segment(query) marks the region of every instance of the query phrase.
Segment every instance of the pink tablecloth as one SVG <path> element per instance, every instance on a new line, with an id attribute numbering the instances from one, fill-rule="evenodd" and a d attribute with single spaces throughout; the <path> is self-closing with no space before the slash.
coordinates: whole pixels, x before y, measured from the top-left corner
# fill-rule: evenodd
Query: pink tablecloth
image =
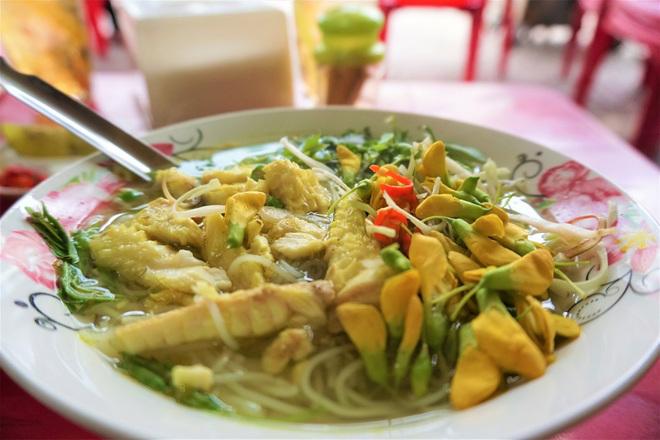
<path id="1" fill-rule="evenodd" d="M 547 146 L 591 167 L 616 183 L 648 209 L 656 219 L 660 218 L 660 172 L 655 165 L 601 125 L 588 114 L 554 91 L 538 87 L 510 85 L 383 81 L 367 84 L 358 106 L 421 113 L 461 120 L 490 127 L 522 136 Z M 575 426 L 556 435 L 554 439 L 660 439 L 660 362 L 656 362 L 642 380 L 630 390 L 600 411 Z M 32 398 L 3 373 L 1 377 L 0 438 L 45 438 L 54 439 L 99 437 L 61 417 Z M 134 112 L 128 119 L 125 107 L 115 105 L 118 99 L 133 106 L 135 113 L 136 96 L 115 96 L 109 101 L 96 97 L 99 109 L 116 123 L 132 132 L 141 131 L 148 125 L 144 119 L 136 120 Z M 115 74 L 105 77 L 96 77 L 96 85 L 104 90 L 129 90 L 139 95 L 140 88 L 134 75 Z"/>

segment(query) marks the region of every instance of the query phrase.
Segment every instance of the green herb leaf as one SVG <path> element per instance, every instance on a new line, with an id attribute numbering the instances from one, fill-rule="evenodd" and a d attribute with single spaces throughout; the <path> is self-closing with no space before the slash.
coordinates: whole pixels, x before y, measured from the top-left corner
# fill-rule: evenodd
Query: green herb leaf
<path id="1" fill-rule="evenodd" d="M 381 250 L 381 257 L 387 266 L 391 267 L 393 269 L 398 273 L 400 273 L 412 269 L 413 267 L 410 261 L 403 253 L 398 250 L 398 243 L 393 244 L 385 247 Z"/>
<path id="2" fill-rule="evenodd" d="M 233 412 L 233 408 L 220 400 L 219 398 L 212 394 L 201 391 L 201 390 L 194 389 L 192 390 L 187 390 L 176 392 L 174 394 L 175 399 L 180 403 L 190 407 L 224 413 L 229 413 Z"/>
<path id="3" fill-rule="evenodd" d="M 449 157 L 462 164 L 466 165 L 471 168 L 475 168 L 483 164 L 487 161 L 487 157 L 482 152 L 475 148 L 449 143 L 445 144 L 446 153 Z"/>
<path id="4" fill-rule="evenodd" d="M 285 208 L 285 205 L 277 198 L 270 195 L 268 195 L 267 198 L 265 205 L 277 208 L 281 208 L 281 209 Z"/>
<path id="5" fill-rule="evenodd" d="M 67 306 L 75 305 L 92 301 L 95 302 L 112 301 L 116 296 L 107 289 L 99 285 L 98 281 L 85 277 L 80 269 L 73 265 L 65 261 L 61 261 L 55 266 L 57 277 L 58 293 Z"/>
<path id="6" fill-rule="evenodd" d="M 171 386 L 159 375 L 151 370 L 140 365 L 126 360 L 123 360 L 117 363 L 117 368 L 122 370 L 141 383 L 155 390 L 163 393 L 167 393 L 171 390 Z"/>
<path id="7" fill-rule="evenodd" d="M 89 244 L 93 236 L 95 236 L 99 231 L 99 227 L 93 227 L 85 230 L 77 230 L 72 233 L 71 239 L 76 250 L 79 260 L 77 267 L 79 267 L 83 273 L 89 273 L 93 266 L 93 261 Z"/>
<path id="8" fill-rule="evenodd" d="M 135 189 L 127 188 L 120 192 L 118 197 L 123 201 L 128 203 L 133 202 L 140 198 L 144 196 L 144 192 Z"/>
<path id="9" fill-rule="evenodd" d="M 251 180 L 257 181 L 265 179 L 265 175 L 262 169 L 266 166 L 264 165 L 257 165 L 252 171 L 250 175 Z"/>
<path id="10" fill-rule="evenodd" d="M 175 387 L 172 383 L 171 374 L 173 365 L 167 362 L 163 362 L 153 359 L 146 358 L 142 356 L 122 353 L 120 361 L 116 363 L 116 367 L 143 384 L 170 397 L 174 398 L 176 401 L 187 406 L 199 409 L 222 413 L 234 413 L 233 408 L 223 402 L 216 396 L 198 389 L 183 389 Z"/>
<path id="11" fill-rule="evenodd" d="M 53 254 L 59 259 L 74 264 L 78 262 L 78 256 L 75 248 L 67 233 L 60 224 L 59 221 L 50 215 L 44 203 L 42 201 L 42 212 L 37 212 L 28 207 L 25 208 L 29 215 L 28 221 L 31 225 L 41 236 L 46 243 Z"/>

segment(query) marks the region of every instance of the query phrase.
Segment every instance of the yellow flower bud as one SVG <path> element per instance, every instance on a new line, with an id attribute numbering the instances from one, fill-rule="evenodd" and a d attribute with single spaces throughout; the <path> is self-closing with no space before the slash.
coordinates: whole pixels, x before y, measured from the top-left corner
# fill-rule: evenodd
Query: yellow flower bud
<path id="1" fill-rule="evenodd" d="M 429 236 L 436 238 L 442 244 L 444 249 L 446 253 L 453 252 L 464 254 L 466 253 L 466 250 L 453 241 L 445 235 L 437 231 L 432 230 Z"/>
<path id="2" fill-rule="evenodd" d="M 455 287 L 456 281 L 450 271 L 445 251 L 441 243 L 436 239 L 432 237 L 419 234 L 413 234 L 409 251 L 409 258 L 414 267 L 418 270 L 421 277 L 421 285 L 422 297 L 426 304 L 435 296 L 451 290 Z"/>
<path id="3" fill-rule="evenodd" d="M 386 280 L 381 290 L 380 301 L 380 307 L 390 334 L 393 338 L 398 339 L 402 336 L 404 330 L 403 325 L 410 298 L 417 295 L 420 287 L 420 275 L 417 270 L 411 269 L 391 277 Z"/>
<path id="4" fill-rule="evenodd" d="M 405 321 L 405 328 L 403 334 L 403 338 L 399 346 L 394 367 L 394 371 L 395 387 L 398 387 L 399 383 L 405 376 L 408 370 L 408 366 L 413 353 L 420 339 L 423 321 L 423 309 L 419 296 L 415 295 L 409 299 Z"/>
<path id="5" fill-rule="evenodd" d="M 528 295 L 524 297 L 518 296 L 514 297 L 514 301 L 519 323 L 524 328 L 528 335 L 542 351 L 546 355 L 551 355 L 554 351 L 555 328 L 553 319 L 551 313 L 547 310 L 543 308 L 541 303 L 532 296 Z"/>
<path id="6" fill-rule="evenodd" d="M 502 221 L 497 215 L 493 214 L 489 214 L 484 216 L 480 217 L 472 223 L 472 227 L 480 233 L 485 236 L 490 237 L 503 237 L 505 233 L 504 223 Z"/>
<path id="7" fill-rule="evenodd" d="M 520 256 L 508 249 L 502 246 L 496 242 L 482 235 L 476 231 L 462 237 L 462 238 L 468 248 L 482 264 L 490 266 L 490 265 L 499 267 L 520 259 Z"/>
<path id="8" fill-rule="evenodd" d="M 556 314 L 551 314 L 551 318 L 555 326 L 556 336 L 559 336 L 572 339 L 578 337 L 581 333 L 581 327 L 576 322 L 569 318 L 564 317 Z"/>
<path id="9" fill-rule="evenodd" d="M 550 252 L 545 249 L 538 249 L 525 255 L 520 259 L 514 262 L 512 265 L 511 275 L 514 282 L 513 288 L 527 294 L 538 296 L 544 293 L 549 287 L 554 276 L 554 261 Z"/>
<path id="10" fill-rule="evenodd" d="M 376 306 L 349 302 L 336 307 L 337 315 L 344 329 L 359 352 L 364 362 L 367 373 L 370 379 L 383 386 L 388 387 L 387 362 L 385 351 L 387 335 L 385 323 L 379 311 Z"/>
<path id="11" fill-rule="evenodd" d="M 491 396 L 498 388 L 502 379 L 502 374 L 497 365 L 487 354 L 483 352 L 476 346 L 468 346 L 459 357 L 454 375 L 452 379 L 450 394 L 450 401 L 455 408 L 460 409 L 464 409 L 476 405 Z"/>
<path id="12" fill-rule="evenodd" d="M 492 307 L 480 313 L 472 322 L 472 326 L 478 346 L 495 361 L 495 363 L 506 371 L 517 373 L 528 379 L 534 379 L 543 375 L 546 367 L 546 361 L 543 354 L 512 316 L 496 307 Z"/>
<path id="13" fill-rule="evenodd" d="M 481 269 L 481 266 L 470 258 L 458 252 L 450 251 L 448 254 L 448 260 L 449 262 L 456 272 L 457 275 L 461 281 L 465 284 L 473 284 L 472 280 L 464 277 L 465 272 Z"/>
<path id="14" fill-rule="evenodd" d="M 336 149 L 338 160 L 342 170 L 346 170 L 351 171 L 355 173 L 359 170 L 361 164 L 361 160 L 359 156 L 358 156 L 345 146 L 343 145 L 338 145 Z"/>
<path id="15" fill-rule="evenodd" d="M 405 328 L 403 334 L 403 338 L 399 348 L 399 350 L 407 350 L 412 352 L 419 342 L 423 320 L 423 309 L 419 296 L 415 295 L 410 298 L 407 307 L 405 322 Z"/>
<path id="16" fill-rule="evenodd" d="M 446 178 L 447 171 L 446 170 L 446 157 L 445 146 L 442 141 L 436 141 L 426 150 L 422 158 L 422 163 L 425 176 Z"/>

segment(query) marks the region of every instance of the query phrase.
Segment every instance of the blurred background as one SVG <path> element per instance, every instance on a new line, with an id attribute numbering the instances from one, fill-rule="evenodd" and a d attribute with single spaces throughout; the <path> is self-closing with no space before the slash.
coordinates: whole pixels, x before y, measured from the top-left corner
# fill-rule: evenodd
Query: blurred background
<path id="1" fill-rule="evenodd" d="M 502 96 L 521 96 L 536 86 L 554 90 L 592 114 L 599 122 L 655 162 L 659 164 L 660 0 L 375 0 L 353 1 L 294 0 L 249 1 L 71 0 L 1 0 L 0 5 L 0 52 L 16 69 L 39 76 L 86 103 L 124 129 L 137 135 L 174 122 L 230 111 L 279 106 L 309 107 L 336 104 L 415 110 L 435 109 L 443 116 L 479 123 L 479 112 L 495 112 Z M 90 153 L 91 148 L 0 91 L 0 195 L 14 198 L 78 156 Z M 550 99 L 530 98 L 519 111 L 541 114 L 557 103 Z M 425 87 L 434 87 L 434 95 L 423 97 Z M 419 99 L 434 101 L 417 106 Z"/>

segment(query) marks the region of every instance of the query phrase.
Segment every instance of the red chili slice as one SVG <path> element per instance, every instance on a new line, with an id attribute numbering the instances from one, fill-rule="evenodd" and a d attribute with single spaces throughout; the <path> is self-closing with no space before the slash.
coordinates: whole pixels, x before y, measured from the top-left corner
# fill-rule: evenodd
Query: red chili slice
<path id="1" fill-rule="evenodd" d="M 415 209 L 418 204 L 418 200 L 414 192 L 414 185 L 412 180 L 393 171 L 389 170 L 381 171 L 382 168 L 376 165 L 371 165 L 370 169 L 375 173 L 382 176 L 387 176 L 392 178 L 401 184 L 401 186 L 395 186 L 387 184 L 381 184 L 380 187 L 383 192 L 385 192 L 394 199 L 407 201 L 411 212 Z"/>

